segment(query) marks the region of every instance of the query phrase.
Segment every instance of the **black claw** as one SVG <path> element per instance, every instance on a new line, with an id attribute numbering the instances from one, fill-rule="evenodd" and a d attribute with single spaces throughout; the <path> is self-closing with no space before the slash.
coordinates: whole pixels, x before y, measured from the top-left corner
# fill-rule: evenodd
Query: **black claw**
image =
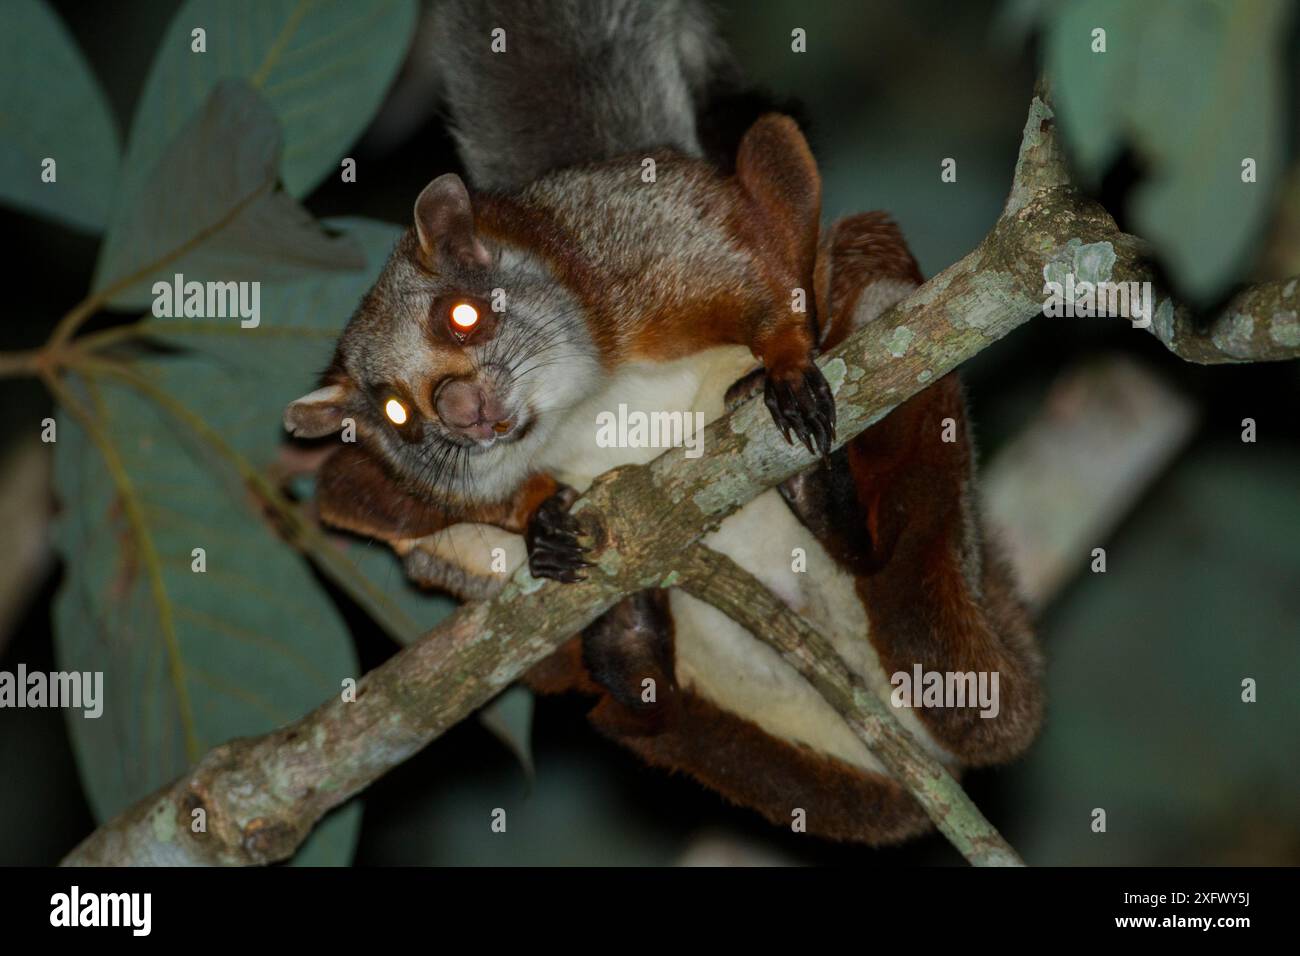
<path id="1" fill-rule="evenodd" d="M 791 442 L 789 427 L 785 420 L 785 414 L 778 393 L 780 386 L 769 380 L 765 386 L 764 402 L 786 441 Z"/>
<path id="2" fill-rule="evenodd" d="M 791 437 L 792 432 L 811 454 L 824 458 L 829 456 L 835 433 L 835 408 L 833 395 L 821 371 L 814 365 L 807 370 L 796 386 L 769 377 L 765 385 L 765 403 L 787 442 L 793 444 Z"/>
<path id="3" fill-rule="evenodd" d="M 592 550 L 577 543 L 581 528 L 575 517 L 566 510 L 572 500 L 562 491 L 544 501 L 532 517 L 525 532 L 525 540 L 528 553 L 529 569 L 533 576 L 571 583 L 586 579 L 580 570 L 593 564 L 581 556 Z"/>

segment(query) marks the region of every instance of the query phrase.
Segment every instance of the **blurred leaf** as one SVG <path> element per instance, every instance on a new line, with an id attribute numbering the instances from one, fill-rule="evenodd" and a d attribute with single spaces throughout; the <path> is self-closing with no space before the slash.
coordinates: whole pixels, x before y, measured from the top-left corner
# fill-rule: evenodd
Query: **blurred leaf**
<path id="1" fill-rule="evenodd" d="M 171 282 L 175 274 L 184 274 L 186 281 L 279 281 L 326 270 L 362 269 L 365 259 L 352 240 L 327 234 L 295 200 L 277 188 L 281 141 L 277 120 L 260 96 L 241 80 L 223 80 L 162 152 L 148 179 L 123 195 L 123 204 L 102 250 L 94 286 L 101 289 L 155 262 L 167 262 L 111 298 L 115 306 L 145 307 L 154 299 L 150 288 L 157 279 Z"/>
<path id="2" fill-rule="evenodd" d="M 329 598 L 293 551 L 276 537 L 230 463 L 200 431 L 112 378 L 97 382 L 98 409 L 134 489 L 145 532 L 134 528 L 101 458 L 74 421 L 61 414 L 56 482 L 66 510 L 58 537 L 70 571 L 57 605 L 57 637 L 64 666 L 102 670 L 118 688 L 100 722 L 73 719 L 74 740 L 96 811 L 101 817 L 183 771 L 197 753 L 232 736 L 257 733 L 299 716 L 337 689 L 357 668 L 344 626 Z M 348 236 L 365 257 L 365 268 L 355 273 L 321 274 L 263 287 L 261 325 L 243 329 L 237 319 L 145 319 L 150 337 L 182 354 L 138 360 L 131 367 L 212 430 L 253 467 L 264 471 L 284 449 L 281 411 L 289 401 L 314 387 L 340 331 L 379 270 L 400 231 L 396 226 L 364 220 L 337 220 L 327 225 Z M 355 566 L 354 586 L 370 596 L 362 605 L 409 640 L 437 622 L 453 606 L 449 599 L 415 591 L 391 551 L 351 539 L 341 550 Z M 359 809 L 347 808 L 331 816 L 294 861 L 346 862 L 357 833 Z M 207 574 L 190 572 L 192 547 L 207 548 Z M 157 573 L 150 578 L 149 547 L 158 552 Z"/>
<path id="3" fill-rule="evenodd" d="M 233 736 L 262 732 L 315 706 L 358 668 L 349 639 L 331 601 L 296 555 L 273 535 L 228 463 L 168 413 L 117 382 L 104 382 L 99 387 L 115 447 L 135 485 L 150 542 L 158 550 L 161 587 L 155 589 L 102 458 L 71 418 L 62 414 L 56 487 L 67 506 L 59 530 L 60 548 L 68 560 L 69 575 L 56 605 L 56 635 L 63 666 L 106 671 L 109 704 L 100 722 L 72 718 L 73 736 L 93 804 L 100 819 L 188 768 L 193 754 Z M 399 231 L 396 226 L 364 221 L 340 221 L 330 226 L 346 233 L 366 257 L 366 267 L 354 273 L 322 274 L 263 288 L 261 325 L 246 329 L 233 319 L 147 319 L 151 335 L 185 354 L 136 362 L 133 367 L 202 418 L 255 467 L 264 468 L 276 457 L 284 439 L 280 419 L 283 405 L 312 386 L 329 358 L 334 340 L 379 269 Z M 349 859 L 359 825 L 359 803 L 332 814 L 295 859 L 301 863 L 343 863 Z M 190 548 L 206 547 L 209 564 L 205 575 L 190 572 Z M 180 728 L 192 726 L 190 749 Z"/>
<path id="4" fill-rule="evenodd" d="M 42 0 L 8 0 L 4 12 L 4 29 L 0 37 L 0 168 L 0 200 L 60 220 L 84 231 L 97 232 L 106 226 L 119 166 L 119 140 L 105 97 L 66 27 Z M 57 162 L 57 181 L 52 183 L 41 182 L 41 161 L 48 156 Z"/>
<path id="5" fill-rule="evenodd" d="M 125 164 L 126 185 L 133 187 L 146 179 L 166 146 L 210 94 L 220 79 L 241 77 L 261 93 L 283 127 L 285 149 L 282 176 L 287 192 L 296 197 L 304 196 L 337 165 L 346 150 L 371 120 L 408 50 L 414 30 L 416 7 L 414 0 L 188 0 L 178 10 L 164 36 L 142 92 L 132 124 Z M 192 53 L 191 30 L 206 30 L 206 53 Z"/>
<path id="6" fill-rule="evenodd" d="M 150 318 L 145 321 L 151 337 L 184 351 L 210 370 L 210 374 L 186 389 L 186 402 L 196 410 L 224 404 L 222 436 L 256 467 L 265 470 L 279 457 L 287 441 L 281 422 L 284 407 L 292 400 L 315 388 L 346 322 L 376 276 L 401 231 L 400 227 L 367 219 L 327 220 L 324 225 L 347 236 L 365 256 L 365 268 L 355 273 L 318 274 L 296 281 L 263 286 L 261 298 L 262 321 L 257 328 L 243 328 L 237 319 L 196 319 Z M 389 548 L 351 537 L 334 536 L 339 548 L 356 569 L 358 584 L 372 596 L 363 606 L 399 641 L 410 642 L 444 618 L 456 604 L 448 597 L 418 590 L 408 582 L 400 562 Z M 240 401 L 232 406 L 230 395 L 239 395 Z"/>
<path id="7" fill-rule="evenodd" d="M 337 340 L 351 314 L 375 278 L 402 229 L 375 220 L 341 218 L 320 223 L 327 231 L 340 234 L 359 255 L 357 271 L 310 274 L 295 280 L 262 286 L 260 301 L 261 321 L 257 327 L 243 328 L 238 318 L 145 317 L 145 326 L 151 338 L 184 351 L 222 375 L 224 380 L 212 383 L 211 395 L 187 389 L 187 403 L 206 415 L 206 407 L 222 404 L 223 436 L 259 467 L 270 465 L 286 440 L 282 422 L 283 409 L 290 401 L 317 387 L 319 375 L 328 366 Z"/>
<path id="8" fill-rule="evenodd" d="M 1081 0 L 1056 8 L 1049 25 L 1045 52 L 1060 124 L 1079 172 L 1087 183 L 1096 185 L 1125 143 L 1134 146 L 1149 176 L 1134 193 L 1132 214 L 1137 231 L 1155 245 L 1186 295 L 1203 303 L 1213 299 L 1241 276 L 1266 224 L 1274 197 L 1282 180 L 1286 115 L 1282 86 L 1285 27 L 1292 6 L 1283 0 L 1152 0 L 1139 4 L 1121 0 Z M 1242 183 L 1242 160 L 1248 157 L 1256 160 L 1258 183 Z M 1092 30 L 1106 29 L 1106 53 L 1092 53 Z"/>
<path id="9" fill-rule="evenodd" d="M 1020 765 L 1000 773 L 1024 785 L 1019 823 L 1007 835 L 1033 865 L 1131 865 L 1228 863 L 1216 853 L 1247 842 L 1256 822 L 1300 833 L 1300 763 L 1294 757 L 1300 733 L 1300 664 L 1295 623 L 1300 602 L 1300 507 L 1295 478 L 1300 460 L 1260 444 L 1204 450 L 1183 462 L 1151 495 L 1107 549 L 1107 574 L 1085 574 L 1052 615 L 1047 637 L 1049 718 L 1043 735 Z M 1271 862 L 1295 864 L 1293 843 L 1278 842 Z M 1107 811 L 1108 833 L 1092 833 L 1090 813 L 1099 806 Z M 1250 676 L 1258 682 L 1258 702 L 1243 703 L 1241 681 Z"/>
<path id="10" fill-rule="evenodd" d="M 366 608 L 381 626 L 385 628 L 393 639 L 403 644 L 411 643 L 438 624 L 457 607 L 456 601 L 445 593 L 422 590 L 409 581 L 400 558 L 385 544 L 342 534 L 330 534 L 353 567 L 360 583 L 385 607 L 382 618 L 370 605 Z"/>
<path id="11" fill-rule="evenodd" d="M 534 707 L 534 695 L 527 687 L 516 685 L 506 690 L 478 713 L 483 725 L 514 753 L 526 775 L 531 790 L 535 778 L 535 770 L 532 752 L 531 736 Z"/>
<path id="12" fill-rule="evenodd" d="M 88 380 L 80 390 L 121 470 L 117 476 L 74 417 L 61 413 L 55 483 L 64 507 L 55 536 L 67 574 L 55 604 L 56 644 L 61 669 L 104 672 L 104 716 L 95 720 L 68 714 L 75 750 L 92 807 L 101 821 L 184 772 L 205 750 L 232 737 L 259 734 L 301 716 L 359 672 L 349 635 L 333 605 L 296 554 L 275 536 L 230 466 L 166 411 L 116 380 Z M 140 371 L 165 392 L 192 400 L 212 387 L 212 367 L 187 356 L 140 363 Z M 201 405 L 210 424 L 219 431 L 240 414 L 241 396 L 229 393 Z M 337 862 L 348 860 L 359 822 L 353 817 L 347 832 L 335 831 Z M 193 548 L 205 549 L 206 572 L 192 571 Z"/>
<path id="13" fill-rule="evenodd" d="M 1280 279 L 1300 275 L 1300 165 L 1294 165 L 1288 174 L 1269 239 L 1267 253 L 1263 270 L 1265 278 Z"/>

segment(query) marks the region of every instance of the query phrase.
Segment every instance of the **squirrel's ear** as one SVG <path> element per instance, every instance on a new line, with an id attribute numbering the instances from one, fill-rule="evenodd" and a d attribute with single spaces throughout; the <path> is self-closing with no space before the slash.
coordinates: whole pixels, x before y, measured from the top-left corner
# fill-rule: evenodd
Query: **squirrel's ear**
<path id="1" fill-rule="evenodd" d="M 283 418 L 285 428 L 295 437 L 306 438 L 317 438 L 334 433 L 341 429 L 345 403 L 349 393 L 349 386 L 339 383 L 324 386 L 293 401 L 286 407 Z"/>
<path id="2" fill-rule="evenodd" d="M 773 113 L 762 116 L 752 125 L 741 140 L 736 159 L 736 176 L 745 192 L 753 199 L 770 224 L 772 234 L 785 238 L 788 243 L 789 262 L 801 276 L 811 277 L 815 265 L 821 206 L 821 182 L 816 163 L 806 140 L 794 120 L 787 116 Z"/>
<path id="3" fill-rule="evenodd" d="M 466 268 L 486 268 L 491 262 L 490 255 L 476 236 L 473 210 L 468 192 L 462 180 L 456 174 L 448 173 L 434 179 L 422 191 L 417 198 L 414 209 L 415 225 L 420 245 L 427 265 L 435 269 L 447 260 Z"/>

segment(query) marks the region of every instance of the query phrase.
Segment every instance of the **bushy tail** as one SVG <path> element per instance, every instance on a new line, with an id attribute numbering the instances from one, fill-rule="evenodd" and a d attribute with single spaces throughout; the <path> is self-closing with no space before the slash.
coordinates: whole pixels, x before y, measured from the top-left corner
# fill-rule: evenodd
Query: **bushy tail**
<path id="1" fill-rule="evenodd" d="M 719 72 L 731 71 L 729 57 L 703 4 L 695 0 L 442 0 L 435 8 L 435 51 L 445 104 L 469 179 L 479 189 L 505 190 L 522 186 L 550 170 L 665 146 L 695 156 L 702 151 L 695 123 L 698 103 Z"/>

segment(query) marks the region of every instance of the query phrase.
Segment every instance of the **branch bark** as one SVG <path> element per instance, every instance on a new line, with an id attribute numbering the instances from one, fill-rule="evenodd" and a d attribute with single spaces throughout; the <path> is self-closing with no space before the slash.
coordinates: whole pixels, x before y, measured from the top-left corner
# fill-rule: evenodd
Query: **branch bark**
<path id="1" fill-rule="evenodd" d="M 592 539 L 596 566 L 586 583 L 571 586 L 533 580 L 523 568 L 493 600 L 462 607 L 444 623 L 361 679 L 355 703 L 332 699 L 298 721 L 260 737 L 233 740 L 211 750 L 189 773 L 101 826 L 64 859 L 69 864 L 259 864 L 288 858 L 319 819 L 481 706 L 622 597 L 648 587 L 670 587 L 682 579 L 693 544 L 754 496 L 816 463 L 805 449 L 785 444 L 761 401 L 752 400 L 707 428 L 704 456 L 692 460 L 670 452 L 646 466 L 619 468 L 599 478 L 573 509 Z M 1041 312 L 1045 267 L 1069 263 L 1082 278 L 1138 279 L 1149 273 L 1132 239 L 1122 235 L 1104 209 L 1071 189 L 1045 97 L 1034 97 L 1006 211 L 979 246 L 819 361 L 837 398 L 839 444 L 848 441 L 899 403 Z M 1002 860 L 1010 848 L 971 843 L 964 850 Z M 206 832 L 192 831 L 193 811 L 205 809 Z M 906 746 L 879 729 L 885 749 Z M 868 722 L 855 699 L 854 720 Z M 915 785 L 925 791 L 924 774 L 917 770 Z"/>

